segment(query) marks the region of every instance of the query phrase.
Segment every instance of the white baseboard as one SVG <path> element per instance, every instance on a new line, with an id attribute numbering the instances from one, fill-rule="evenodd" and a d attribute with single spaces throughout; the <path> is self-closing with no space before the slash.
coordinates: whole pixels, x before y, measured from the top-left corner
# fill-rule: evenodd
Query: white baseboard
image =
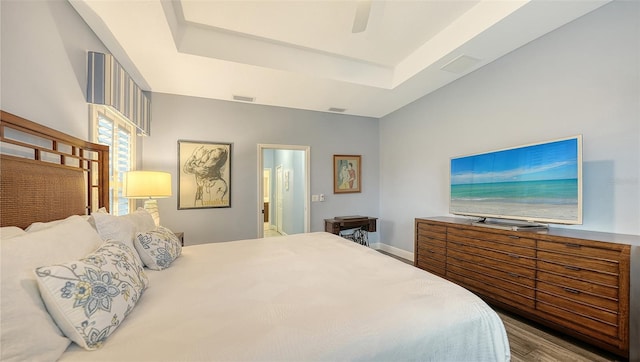
<path id="1" fill-rule="evenodd" d="M 402 258 L 412 261 L 414 260 L 414 253 L 385 244 L 383 243 L 377 242 L 372 244 L 371 242 L 370 247 L 377 250 L 381 250 Z"/>

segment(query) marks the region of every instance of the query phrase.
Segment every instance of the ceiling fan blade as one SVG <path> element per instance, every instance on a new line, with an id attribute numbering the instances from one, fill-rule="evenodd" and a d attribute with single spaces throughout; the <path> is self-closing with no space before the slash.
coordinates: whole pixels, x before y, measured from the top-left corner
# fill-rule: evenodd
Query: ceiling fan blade
<path id="1" fill-rule="evenodd" d="M 372 3 L 373 0 L 358 0 L 356 4 L 356 11 L 355 15 L 352 29 L 352 33 L 359 33 L 365 31 L 367 27 Z"/>

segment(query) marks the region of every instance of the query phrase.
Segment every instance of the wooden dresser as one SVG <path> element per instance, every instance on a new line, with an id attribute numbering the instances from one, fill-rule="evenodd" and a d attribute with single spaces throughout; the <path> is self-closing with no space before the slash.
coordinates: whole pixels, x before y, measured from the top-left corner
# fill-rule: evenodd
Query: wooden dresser
<path id="1" fill-rule="evenodd" d="M 631 244 L 639 245 L 640 237 L 635 236 L 552 228 L 547 231 L 515 231 L 495 229 L 471 225 L 471 220 L 451 217 L 417 218 L 415 222 L 415 266 L 443 277 L 463 286 L 479 295 L 488 302 L 526 317 L 629 359 L 630 257 Z"/>

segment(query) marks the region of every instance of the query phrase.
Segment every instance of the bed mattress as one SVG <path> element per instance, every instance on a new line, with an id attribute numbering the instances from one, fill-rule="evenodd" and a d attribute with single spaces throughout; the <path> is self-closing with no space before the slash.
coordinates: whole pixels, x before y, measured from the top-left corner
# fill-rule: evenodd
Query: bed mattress
<path id="1" fill-rule="evenodd" d="M 334 361 L 342 360 L 509 361 L 509 345 L 502 322 L 495 312 L 478 297 L 458 285 L 357 244 L 328 233 L 310 233 L 280 237 L 207 244 L 185 247 L 181 256 L 167 269 L 160 271 L 147 270 L 150 285 L 135 308 L 98 351 L 85 351 L 73 343 L 61 357 L 61 361 Z"/>

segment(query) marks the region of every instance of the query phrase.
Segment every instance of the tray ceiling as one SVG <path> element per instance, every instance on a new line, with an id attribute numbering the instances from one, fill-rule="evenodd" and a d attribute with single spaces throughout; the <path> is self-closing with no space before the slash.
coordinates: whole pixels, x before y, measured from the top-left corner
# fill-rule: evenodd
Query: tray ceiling
<path id="1" fill-rule="evenodd" d="M 346 109 L 343 113 L 380 118 L 535 39 L 605 4 L 607 0 L 581 1 L 525 1 L 511 0 L 459 1 L 443 0 L 415 1 L 396 0 L 350 1 L 310 0 L 305 1 L 181 0 L 170 1 L 150 0 L 125 1 L 69 0 L 109 50 L 145 90 L 156 92 L 234 101 L 234 96 L 253 98 L 253 103 L 326 112 L 330 109 Z M 366 30 L 353 33 L 354 21 L 365 20 Z M 356 11 L 365 4 L 368 16 L 359 19 Z"/>

